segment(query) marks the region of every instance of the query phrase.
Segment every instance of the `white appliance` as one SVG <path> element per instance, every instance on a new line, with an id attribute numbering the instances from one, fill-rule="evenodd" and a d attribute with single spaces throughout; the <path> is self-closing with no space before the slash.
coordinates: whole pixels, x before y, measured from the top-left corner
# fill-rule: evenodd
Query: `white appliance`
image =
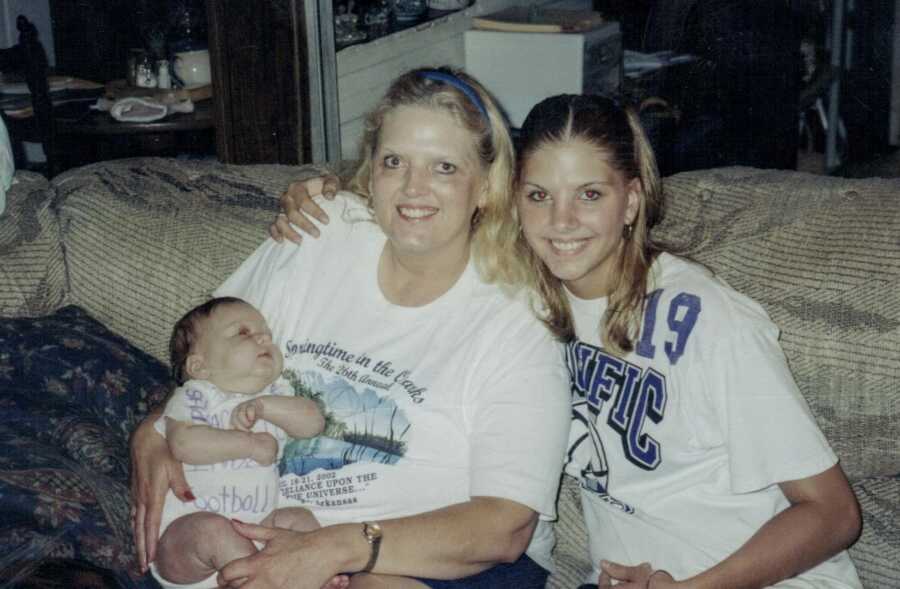
<path id="1" fill-rule="evenodd" d="M 554 33 L 504 32 L 472 29 L 465 32 L 465 70 L 484 84 L 505 110 L 512 128 L 520 128 L 531 107 L 544 98 L 561 93 L 613 93 L 619 89 L 622 79 L 621 33 L 618 22 L 608 22 L 598 28 L 582 33 Z"/>

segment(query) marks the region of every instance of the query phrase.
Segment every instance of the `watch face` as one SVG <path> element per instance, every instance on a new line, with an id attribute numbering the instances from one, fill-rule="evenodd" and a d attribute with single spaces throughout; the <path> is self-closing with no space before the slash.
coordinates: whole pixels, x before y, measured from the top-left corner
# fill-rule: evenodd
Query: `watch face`
<path id="1" fill-rule="evenodd" d="M 380 526 L 377 522 L 364 522 L 363 527 L 363 534 L 366 540 L 370 544 L 371 550 L 371 554 L 368 562 L 361 572 L 369 572 L 373 569 L 378 557 L 382 536 L 382 530 Z"/>
<path id="2" fill-rule="evenodd" d="M 366 522 L 364 524 L 363 533 L 369 543 L 372 543 L 381 539 L 382 532 L 381 528 L 379 524 L 375 522 Z"/>

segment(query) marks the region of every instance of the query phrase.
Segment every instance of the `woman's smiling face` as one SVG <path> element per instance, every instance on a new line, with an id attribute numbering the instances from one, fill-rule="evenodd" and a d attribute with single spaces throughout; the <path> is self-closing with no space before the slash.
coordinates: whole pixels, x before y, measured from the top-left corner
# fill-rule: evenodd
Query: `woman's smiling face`
<path id="1" fill-rule="evenodd" d="M 590 299 L 608 295 L 614 283 L 615 273 L 623 241 L 623 228 L 634 221 L 639 208 L 638 179 L 627 180 L 622 173 L 610 166 L 604 152 L 586 141 L 576 139 L 571 141 L 545 143 L 524 161 L 518 184 L 517 207 L 524 234 L 530 246 L 554 275 L 562 280 L 573 294 L 581 298 Z"/>
<path id="2" fill-rule="evenodd" d="M 390 246 L 398 255 L 434 256 L 435 261 L 466 259 L 471 231 L 471 219 L 484 194 L 486 173 L 478 157 L 474 135 L 463 127 L 447 112 L 427 107 L 401 106 L 385 115 L 373 155 L 370 192 L 377 222 L 388 236 Z"/>

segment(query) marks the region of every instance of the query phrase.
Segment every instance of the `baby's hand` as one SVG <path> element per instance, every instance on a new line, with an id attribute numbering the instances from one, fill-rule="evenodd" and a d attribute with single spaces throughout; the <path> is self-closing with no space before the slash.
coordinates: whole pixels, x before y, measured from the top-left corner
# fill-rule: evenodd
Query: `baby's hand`
<path id="1" fill-rule="evenodd" d="M 254 460 L 262 466 L 266 466 L 270 465 L 275 461 L 277 454 L 278 444 L 275 438 L 271 434 L 264 432 L 251 434 L 252 448 L 250 458 Z"/>
<path id="2" fill-rule="evenodd" d="M 231 417 L 231 427 L 243 431 L 250 431 L 258 419 L 262 418 L 263 409 L 260 399 L 253 399 L 240 403 L 233 411 Z"/>

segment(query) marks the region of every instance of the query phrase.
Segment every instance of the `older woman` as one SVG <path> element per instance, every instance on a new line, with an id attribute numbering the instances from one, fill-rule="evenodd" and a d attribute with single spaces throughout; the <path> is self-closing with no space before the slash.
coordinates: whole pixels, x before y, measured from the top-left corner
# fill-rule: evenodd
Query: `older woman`
<path id="1" fill-rule="evenodd" d="M 553 536 L 543 521 L 552 518 L 568 424 L 567 380 L 560 348 L 530 311 L 528 300 L 490 283 L 503 275 L 506 260 L 484 247 L 485 237 L 510 222 L 506 210 L 513 155 L 510 138 L 495 105 L 479 84 L 459 71 L 416 70 L 397 79 L 368 119 L 361 164 L 352 187 L 360 196 L 344 193 L 325 205 L 333 224 L 326 238 L 302 248 L 270 241 L 262 245 L 215 294 L 242 297 L 262 310 L 285 357 L 285 374 L 299 394 L 318 400 L 327 419 L 322 437 L 290 443 L 280 464 L 282 503 L 309 508 L 323 527 L 308 533 L 234 523 L 240 533 L 266 544 L 259 553 L 223 566 L 217 578 L 222 586 L 319 588 L 335 575 L 354 572 L 351 587 L 543 587 Z M 150 426 L 151 416 L 133 438 L 135 533 L 142 564 L 153 558 L 160 508 L 168 486 L 190 501 L 180 469 Z"/>

